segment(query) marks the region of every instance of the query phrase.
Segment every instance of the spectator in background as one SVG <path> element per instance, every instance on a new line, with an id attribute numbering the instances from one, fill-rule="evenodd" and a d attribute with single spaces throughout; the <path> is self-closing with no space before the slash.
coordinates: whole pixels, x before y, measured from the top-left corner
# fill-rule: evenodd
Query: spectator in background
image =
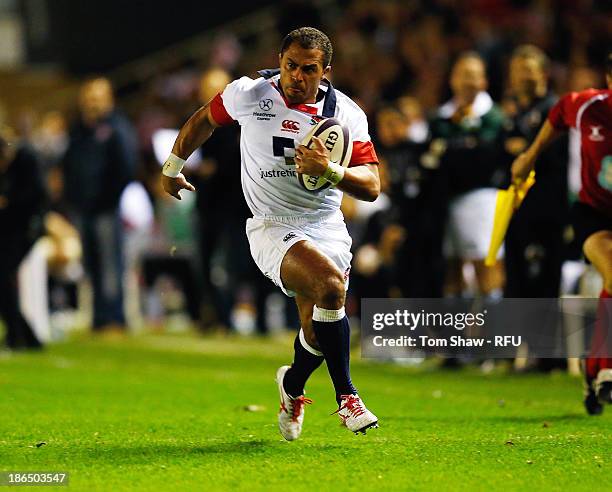
<path id="1" fill-rule="evenodd" d="M 424 141 L 427 136 L 427 125 L 415 132 L 410 132 L 416 125 L 424 125 L 418 120 L 421 110 L 416 101 L 409 98 L 403 98 L 398 101 L 398 106 L 386 106 L 377 113 L 377 146 L 381 158 L 381 162 L 385 162 L 388 169 L 389 193 L 393 204 L 392 211 L 385 214 L 386 220 L 392 220 L 403 229 L 402 240 L 396 242 L 398 262 L 394 269 L 395 278 L 394 283 L 399 289 L 402 295 L 408 297 L 436 297 L 441 295 L 443 267 L 441 260 L 441 247 L 442 225 L 444 218 L 444 201 L 440 201 L 435 191 L 438 169 L 424 166 L 421 161 L 423 153 L 427 150 L 428 144 Z M 381 186 L 383 181 L 381 173 Z"/>
<path id="2" fill-rule="evenodd" d="M 554 143 L 538 157 L 536 182 L 512 220 L 506 236 L 505 247 L 506 280 L 505 293 L 506 297 L 532 297 L 553 298 L 559 295 L 564 248 L 563 233 L 569 219 L 567 176 L 568 146 L 565 135 Z M 513 52 L 510 62 L 508 95 L 502 103 L 509 120 L 504 132 L 505 160 L 508 166 L 534 139 L 540 127 L 558 98 L 548 90 L 547 72 L 548 60 L 543 51 L 533 45 L 521 45 Z"/>
<path id="3" fill-rule="evenodd" d="M 40 348 L 41 344 L 21 312 L 18 293 L 17 276 L 20 264 L 38 238 L 44 233 L 44 215 L 46 203 L 44 183 L 39 165 L 33 152 L 27 147 L 17 145 L 7 129 L 0 133 L 0 229 L 2 233 L 0 244 L 0 315 L 7 329 L 5 344 L 11 349 Z"/>
<path id="4" fill-rule="evenodd" d="M 566 251 L 564 232 L 569 221 L 568 183 L 567 174 L 568 152 L 568 139 L 564 135 L 551 144 L 538 158 L 536 181 L 510 223 L 505 240 L 505 265 L 506 277 L 505 296 L 517 298 L 557 298 L 560 290 L 562 265 Z M 541 125 L 546 119 L 549 111 L 557 101 L 557 97 L 549 91 L 547 74 L 549 62 L 544 52 L 533 45 L 522 45 L 515 49 L 510 60 L 508 93 L 502 105 L 509 120 L 505 127 L 503 138 L 504 159 L 508 169 L 515 158 L 526 149 L 534 139 Z M 539 359 L 529 362 L 523 369 L 546 371 L 564 367 L 565 359 Z M 556 319 L 550 318 L 541 328 L 541 332 L 554 329 Z M 527 345 L 531 344 L 530 334 L 527 334 Z M 522 315 L 528 317 L 532 314 L 525 311 Z"/>
<path id="5" fill-rule="evenodd" d="M 404 240 L 405 232 L 402 226 L 398 224 L 397 209 L 393 209 L 388 196 L 390 186 L 388 172 L 385 162 L 382 158 L 379 163 L 379 174 L 381 186 L 381 193 L 376 201 L 368 203 L 370 210 L 363 218 L 365 223 L 359 237 L 359 242 L 354 249 L 354 262 L 351 274 L 351 291 L 355 294 L 357 311 L 360 317 L 360 299 L 370 297 L 402 297 L 396 285 L 397 252 Z M 357 204 L 361 202 L 353 199 Z"/>
<path id="6" fill-rule="evenodd" d="M 428 125 L 419 102 L 415 97 L 407 96 L 403 96 L 398 99 L 397 103 L 398 107 L 405 119 L 407 128 L 406 129 L 406 135 L 408 140 L 417 143 L 421 143 L 427 140 L 429 132 Z"/>
<path id="7" fill-rule="evenodd" d="M 42 115 L 39 125 L 35 128 L 33 138 L 32 144 L 43 161 L 46 169 L 56 164 L 66 151 L 68 140 L 67 127 L 64 115 L 59 111 L 49 111 Z"/>
<path id="8" fill-rule="evenodd" d="M 444 241 L 444 252 L 447 259 L 446 291 L 451 296 L 460 295 L 464 290 L 463 265 L 468 262 L 473 264 L 477 289 L 481 295 L 499 294 L 503 283 L 503 269 L 499 261 L 493 268 L 484 265 L 493 224 L 497 186 L 501 184 L 502 178 L 497 169 L 495 150 L 504 121 L 503 114 L 486 91 L 487 85 L 486 68 L 482 59 L 476 52 L 467 52 L 460 55 L 452 67 L 450 79 L 450 86 L 453 98 L 440 107 L 430 123 L 431 141 L 428 154 L 424 158 L 423 162 L 430 167 L 439 165 L 442 173 L 449 202 L 448 217 Z M 444 199 L 443 192 L 438 190 L 438 199 Z"/>
<path id="9" fill-rule="evenodd" d="M 63 159 L 64 196 L 82 238 L 85 269 L 92 282 L 94 301 L 93 326 L 94 331 L 124 329 L 125 321 L 123 302 L 123 232 L 119 214 L 120 197 L 125 187 L 133 178 L 137 161 L 137 148 L 135 134 L 129 121 L 115 110 L 111 83 L 106 78 L 97 78 L 82 84 L 79 97 L 80 117 L 71 128 L 68 147 Z"/>
<path id="10" fill-rule="evenodd" d="M 251 216 L 242 194 L 241 185 L 240 128 L 232 125 L 223 132 L 215 132 L 209 140 L 202 146 L 201 153 L 203 157 L 192 178 L 197 190 L 196 201 L 199 223 L 199 244 L 202 267 L 203 291 L 203 326 L 219 323 L 227 327 L 232 326 L 231 315 L 236 299 L 236 292 L 240 290 L 241 284 L 249 284 L 251 288 L 264 283 L 254 268 L 250 256 L 249 246 L 244 231 L 244 221 Z M 206 104 L 217 94 L 222 92 L 232 79 L 227 72 L 218 68 L 211 68 L 201 75 L 198 98 L 200 106 Z M 265 298 L 260 298 L 259 289 L 254 288 L 258 314 L 258 330 L 265 331 L 264 324 Z M 220 251 L 224 251 L 220 265 L 224 275 L 214 275 L 213 259 Z M 264 288 L 265 293 L 269 292 L 271 288 Z"/>
<path id="11" fill-rule="evenodd" d="M 48 194 L 50 208 L 56 211 L 63 212 L 62 193 L 62 182 L 61 161 L 66 152 L 68 144 L 68 129 L 67 122 L 63 113 L 59 111 L 50 111 L 42 115 L 39 125 L 35 128 L 31 140 L 31 144 L 39 157 L 44 178 Z"/>

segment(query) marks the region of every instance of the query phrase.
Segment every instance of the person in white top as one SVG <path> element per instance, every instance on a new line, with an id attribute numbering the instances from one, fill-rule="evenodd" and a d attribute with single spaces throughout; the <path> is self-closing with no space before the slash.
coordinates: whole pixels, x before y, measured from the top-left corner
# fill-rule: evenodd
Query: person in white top
<path id="1" fill-rule="evenodd" d="M 279 428 L 286 440 L 296 440 L 301 432 L 305 404 L 312 402 L 303 396 L 306 380 L 325 358 L 334 387 L 341 421 L 353 432 L 362 432 L 377 425 L 378 418 L 365 407 L 351 381 L 349 366 L 349 348 L 350 330 L 344 307 L 351 257 L 351 241 L 339 208 L 343 191 L 365 201 L 375 201 L 380 191 L 376 154 L 369 135 L 366 116 L 360 108 L 345 95 L 335 89 L 325 77 L 331 70 L 332 46 L 327 36 L 316 28 L 304 27 L 292 31 L 283 40 L 279 56 L 280 70 L 262 70 L 258 79 L 243 77 L 229 84 L 224 90 L 190 117 L 179 133 L 170 156 L 163 167 L 162 183 L 166 192 L 180 200 L 180 190 L 196 191 L 180 172 L 185 159 L 208 139 L 216 127 L 237 123 L 241 125 L 241 176 L 243 192 L 253 215 L 247 222 L 246 229 L 252 255 L 259 269 L 288 295 L 295 297 L 302 327 L 296 338 L 293 365 L 278 368 L 277 379 L 281 400 Z M 330 176 L 331 186 L 313 192 L 300 186 L 297 175 L 323 176 L 333 165 L 322 141 L 315 137 L 312 149 L 299 144 L 317 122 L 332 116 L 350 128 L 353 144 L 351 163 Z"/>

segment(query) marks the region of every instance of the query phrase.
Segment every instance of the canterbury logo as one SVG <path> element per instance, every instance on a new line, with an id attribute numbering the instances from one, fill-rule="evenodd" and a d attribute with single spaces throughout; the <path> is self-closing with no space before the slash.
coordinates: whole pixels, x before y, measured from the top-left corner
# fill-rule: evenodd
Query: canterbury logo
<path id="1" fill-rule="evenodd" d="M 300 126 L 298 122 L 291 120 L 283 120 L 281 125 L 282 129 L 283 130 L 293 132 L 299 132 L 300 128 Z"/>
<path id="2" fill-rule="evenodd" d="M 287 242 L 292 239 L 298 236 L 295 233 L 291 232 L 290 232 L 283 238 L 283 242 Z"/>

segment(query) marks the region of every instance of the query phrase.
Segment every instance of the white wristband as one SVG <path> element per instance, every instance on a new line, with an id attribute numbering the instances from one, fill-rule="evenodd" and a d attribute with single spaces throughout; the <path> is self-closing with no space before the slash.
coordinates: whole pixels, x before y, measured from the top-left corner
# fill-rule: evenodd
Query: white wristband
<path id="1" fill-rule="evenodd" d="M 327 168 L 324 173 L 322 177 L 335 186 L 344 178 L 345 171 L 344 167 L 336 163 L 330 161 Z"/>
<path id="2" fill-rule="evenodd" d="M 164 164 L 162 170 L 163 175 L 173 178 L 176 178 L 181 172 L 185 163 L 185 160 L 171 153 Z"/>

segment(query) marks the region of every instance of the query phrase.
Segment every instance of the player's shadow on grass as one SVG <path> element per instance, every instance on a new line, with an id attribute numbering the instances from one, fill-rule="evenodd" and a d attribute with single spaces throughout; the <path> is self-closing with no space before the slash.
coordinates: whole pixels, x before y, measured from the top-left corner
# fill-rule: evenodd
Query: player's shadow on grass
<path id="1" fill-rule="evenodd" d="M 208 455 L 238 455 L 242 457 L 255 457 L 259 455 L 264 455 L 272 450 L 282 450 L 287 444 L 279 439 L 269 440 L 256 439 L 248 441 L 234 441 L 203 444 L 167 443 L 156 443 L 128 445 L 101 445 L 86 451 L 80 450 L 78 455 L 88 454 L 91 459 L 97 461 L 105 460 L 110 462 L 130 464 L 135 464 L 159 462 L 163 464 L 178 458 L 191 458 L 199 456 L 204 457 Z M 317 445 L 318 450 L 336 451 L 342 449 L 342 446 L 330 445 Z"/>

